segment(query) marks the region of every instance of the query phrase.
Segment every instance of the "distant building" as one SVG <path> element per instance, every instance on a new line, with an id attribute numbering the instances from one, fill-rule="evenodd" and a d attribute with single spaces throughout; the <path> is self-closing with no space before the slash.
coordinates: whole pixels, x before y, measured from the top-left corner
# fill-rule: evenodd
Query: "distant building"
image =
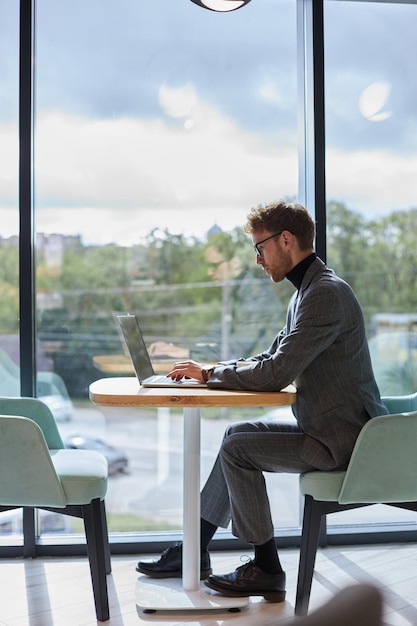
<path id="1" fill-rule="evenodd" d="M 42 255 L 45 265 L 48 267 L 62 268 L 63 256 L 65 250 L 72 249 L 82 246 L 81 237 L 80 235 L 65 235 L 53 233 L 52 234 L 36 233 L 36 249 L 38 253 Z"/>
<path id="2" fill-rule="evenodd" d="M 214 224 L 207 232 L 207 237 L 209 238 L 210 236 L 218 234 L 222 232 L 222 229 L 216 224 Z"/>

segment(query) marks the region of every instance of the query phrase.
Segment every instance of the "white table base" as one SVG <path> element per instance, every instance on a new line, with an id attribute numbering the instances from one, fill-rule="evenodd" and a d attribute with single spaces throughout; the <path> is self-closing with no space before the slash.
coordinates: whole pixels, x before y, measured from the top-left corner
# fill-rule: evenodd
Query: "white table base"
<path id="1" fill-rule="evenodd" d="M 184 591 L 181 579 L 164 579 L 162 580 L 152 579 L 146 576 L 140 576 L 137 581 L 135 592 L 137 606 L 146 612 L 163 611 L 213 611 L 217 610 L 226 611 L 238 611 L 247 606 L 249 601 L 248 597 L 236 598 L 223 596 L 200 585 L 198 590 Z"/>
<path id="2" fill-rule="evenodd" d="M 223 596 L 206 588 L 201 588 L 200 580 L 200 408 L 184 408 L 183 479 L 184 492 L 183 517 L 183 579 L 170 578 L 166 579 L 153 579 L 146 576 L 140 576 L 136 585 L 136 604 L 142 609 L 150 612 L 160 610 L 170 611 L 177 610 L 238 610 L 248 604 L 248 597 L 236 598 Z"/>

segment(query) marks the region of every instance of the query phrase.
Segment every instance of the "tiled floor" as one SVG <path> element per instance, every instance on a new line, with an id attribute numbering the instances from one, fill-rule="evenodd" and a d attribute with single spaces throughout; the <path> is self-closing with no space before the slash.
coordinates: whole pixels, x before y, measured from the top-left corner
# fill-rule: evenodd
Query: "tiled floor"
<path id="1" fill-rule="evenodd" d="M 84 558 L 43 558 L 34 560 L 9 559 L 0 561 L 0 626 L 91 626 L 96 624 L 88 563 Z M 417 547 L 412 544 L 390 544 L 384 546 L 334 547 L 323 549 L 318 552 L 310 606 L 310 611 L 324 603 L 339 590 L 354 583 L 367 582 L 373 583 L 382 591 L 384 599 L 384 623 L 394 626 L 413 624 L 417 626 Z M 281 559 L 287 573 L 287 600 L 280 604 L 267 603 L 261 598 L 252 598 L 248 606 L 238 613 L 219 612 L 201 613 L 162 612 L 146 614 L 135 606 L 135 586 L 138 575 L 135 571 L 136 557 L 112 557 L 112 575 L 108 577 L 111 619 L 104 623 L 113 626 L 138 626 L 145 623 L 154 626 L 177 626 L 184 624 L 195 626 L 224 626 L 230 623 L 237 623 L 241 626 L 265 626 L 293 620 L 295 591 L 298 561 L 298 550 L 287 549 L 280 552 Z M 215 573 L 225 573 L 240 565 L 240 553 L 213 553 L 211 558 Z"/>

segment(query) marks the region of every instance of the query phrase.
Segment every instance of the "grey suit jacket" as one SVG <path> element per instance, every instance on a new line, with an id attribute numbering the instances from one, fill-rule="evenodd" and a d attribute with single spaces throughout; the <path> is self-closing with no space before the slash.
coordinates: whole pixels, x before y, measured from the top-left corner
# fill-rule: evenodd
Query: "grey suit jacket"
<path id="1" fill-rule="evenodd" d="M 292 383 L 297 387 L 297 400 L 292 408 L 301 431 L 306 435 L 300 453 L 302 459 L 318 469 L 344 468 L 350 457 L 354 443 L 362 427 L 369 418 L 388 413 L 382 402 L 372 369 L 361 308 L 350 286 L 341 279 L 317 257 L 307 270 L 299 290 L 293 296 L 288 307 L 286 325 L 266 351 L 252 357 L 253 364 L 238 368 L 233 364 L 216 367 L 209 381 L 209 387 L 265 391 L 277 391 Z"/>

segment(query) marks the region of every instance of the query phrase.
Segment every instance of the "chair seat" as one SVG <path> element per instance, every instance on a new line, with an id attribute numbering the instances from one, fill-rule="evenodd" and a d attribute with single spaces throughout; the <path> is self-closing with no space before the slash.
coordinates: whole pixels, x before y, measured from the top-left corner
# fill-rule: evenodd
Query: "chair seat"
<path id="1" fill-rule="evenodd" d="M 108 473 L 107 462 L 103 455 L 97 451 L 83 450 L 60 449 L 58 450 L 50 450 L 52 462 L 59 477 L 67 500 L 67 504 L 72 505 L 79 505 L 88 503 L 95 499 L 104 500 L 107 488 L 107 477 Z"/>
<path id="2" fill-rule="evenodd" d="M 310 471 L 300 476 L 300 490 L 303 495 L 311 495 L 315 500 L 322 501 L 332 501 L 337 502 L 346 473 L 345 471 L 321 472 L 323 471 Z"/>

